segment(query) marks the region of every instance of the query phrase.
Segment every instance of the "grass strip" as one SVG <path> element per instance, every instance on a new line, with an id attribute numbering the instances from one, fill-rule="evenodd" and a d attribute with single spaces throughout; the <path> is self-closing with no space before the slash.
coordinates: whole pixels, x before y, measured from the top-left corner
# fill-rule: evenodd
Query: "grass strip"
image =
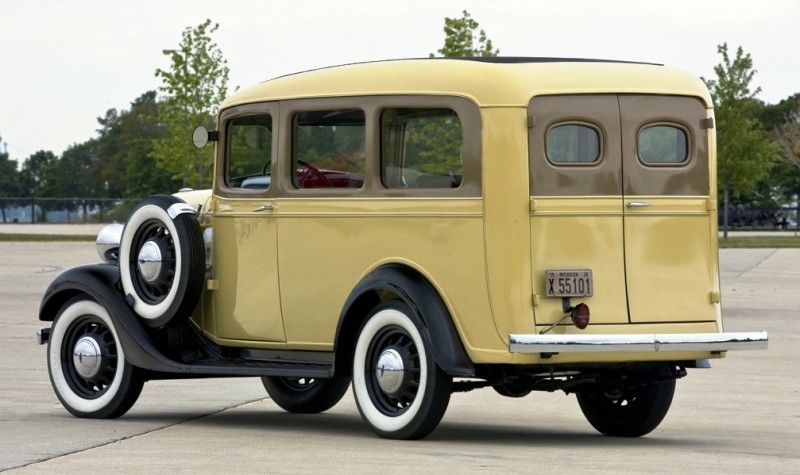
<path id="1" fill-rule="evenodd" d="M 730 236 L 727 238 L 719 238 L 719 248 L 800 248 L 800 236 L 787 235 L 785 236 Z"/>
<path id="2" fill-rule="evenodd" d="M 81 235 L 59 234 L 34 234 L 20 233 L 6 234 L 0 233 L 0 242 L 52 242 L 56 241 L 63 242 L 67 241 L 84 242 L 94 242 L 96 239 L 96 235 Z"/>

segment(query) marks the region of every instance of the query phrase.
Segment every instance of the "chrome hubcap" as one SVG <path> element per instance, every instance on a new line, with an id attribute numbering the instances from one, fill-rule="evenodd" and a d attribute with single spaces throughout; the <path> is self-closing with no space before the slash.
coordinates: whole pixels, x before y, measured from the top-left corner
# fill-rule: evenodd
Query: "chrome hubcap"
<path id="1" fill-rule="evenodd" d="M 144 243 L 141 248 L 137 259 L 139 272 L 146 282 L 151 284 L 157 281 L 162 269 L 162 255 L 158 244 L 151 240 Z"/>
<path id="2" fill-rule="evenodd" d="M 99 345 L 95 339 L 91 337 L 86 336 L 79 339 L 74 346 L 73 355 L 73 361 L 75 369 L 80 376 L 86 379 L 89 379 L 97 375 L 100 369 L 102 356 Z"/>
<path id="3" fill-rule="evenodd" d="M 400 389 L 403 384 L 405 373 L 404 362 L 399 352 L 392 348 L 383 351 L 379 357 L 376 372 L 376 378 L 381 390 L 388 394 L 394 394 Z"/>

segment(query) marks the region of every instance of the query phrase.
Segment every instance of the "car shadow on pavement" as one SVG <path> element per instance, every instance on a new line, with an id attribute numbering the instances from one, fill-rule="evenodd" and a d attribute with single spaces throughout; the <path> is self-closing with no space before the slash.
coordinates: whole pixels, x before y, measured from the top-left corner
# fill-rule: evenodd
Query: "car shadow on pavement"
<path id="1" fill-rule="evenodd" d="M 706 441 L 699 437 L 684 436 L 679 437 L 661 436 L 664 432 L 658 430 L 644 437 L 632 438 L 608 437 L 596 432 L 590 427 L 577 427 L 573 429 L 555 428 L 551 426 L 506 426 L 444 420 L 424 441 L 432 444 L 440 442 L 468 444 L 529 447 L 533 445 L 541 447 L 562 447 L 566 444 L 577 448 L 610 447 L 696 447 L 706 445 Z M 230 429 L 239 434 L 243 431 L 255 431 L 327 435 L 341 437 L 377 439 L 357 412 L 328 412 L 320 414 L 291 414 L 278 409 L 260 410 L 240 408 L 234 411 L 226 411 L 193 418 L 181 416 L 183 423 L 202 426 L 209 430 L 224 431 Z M 126 419 L 137 419 L 153 421 L 161 419 L 176 419 L 161 413 L 155 414 L 139 413 L 132 417 L 127 415 Z"/>

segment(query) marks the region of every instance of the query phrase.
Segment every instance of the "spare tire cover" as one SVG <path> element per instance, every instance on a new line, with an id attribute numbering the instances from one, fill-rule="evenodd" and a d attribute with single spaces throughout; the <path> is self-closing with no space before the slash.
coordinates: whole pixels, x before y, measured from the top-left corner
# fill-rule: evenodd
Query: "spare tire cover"
<path id="1" fill-rule="evenodd" d="M 123 230 L 120 246 L 120 273 L 121 283 L 127 300 L 137 314 L 151 327 L 156 328 L 185 321 L 194 310 L 201 295 L 205 276 L 205 253 L 201 230 L 194 210 L 180 199 L 167 195 L 154 195 L 139 202 L 133 210 Z"/>

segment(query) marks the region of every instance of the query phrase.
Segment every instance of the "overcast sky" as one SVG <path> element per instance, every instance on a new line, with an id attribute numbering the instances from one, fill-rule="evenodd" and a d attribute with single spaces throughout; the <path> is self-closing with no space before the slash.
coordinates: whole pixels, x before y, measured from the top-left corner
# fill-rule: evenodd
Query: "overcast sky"
<path id="1" fill-rule="evenodd" d="M 169 58 L 161 50 L 177 47 L 184 28 L 198 25 L 208 18 L 221 25 L 213 37 L 230 65 L 230 91 L 291 72 L 350 62 L 426 56 L 443 46 L 443 17 L 460 17 L 463 8 L 469 11 L 503 55 L 577 57 L 646 61 L 667 64 L 709 79 L 721 59 L 715 47 L 726 41 L 732 54 L 739 45 L 752 56 L 756 70 L 755 83 L 763 89 L 758 98 L 772 104 L 800 91 L 800 0 L 481 0 L 296 0 L 270 1 L 142 0 L 119 2 L 104 0 L 0 0 L 0 141 L 7 144 L 9 155 L 20 162 L 38 150 L 49 150 L 59 155 L 68 147 L 96 136 L 97 121 L 109 108 L 128 109 L 132 101 L 146 91 L 159 88 L 160 81 L 153 75 L 156 68 L 169 68 Z"/>

